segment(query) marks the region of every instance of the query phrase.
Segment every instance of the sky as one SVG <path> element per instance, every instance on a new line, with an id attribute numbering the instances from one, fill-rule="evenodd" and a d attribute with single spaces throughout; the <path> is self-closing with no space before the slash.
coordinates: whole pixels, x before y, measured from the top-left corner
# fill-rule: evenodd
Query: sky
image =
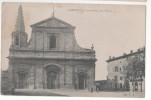
<path id="1" fill-rule="evenodd" d="M 123 55 L 123 53 L 130 53 L 130 50 L 136 51 L 137 49 L 145 46 L 145 6 L 139 5 L 141 6 L 133 5 L 112 5 L 80 4 L 54 4 L 55 12 L 55 17 L 56 17 L 76 27 L 75 32 L 76 39 L 78 44 L 82 47 L 90 49 L 92 44 L 94 45 L 94 49 L 96 52 L 96 59 L 97 57 L 96 67 L 95 72 L 96 70 L 96 75 L 95 79 L 98 80 L 105 80 L 107 76 L 108 72 L 107 71 L 107 65 L 106 60 L 108 60 L 109 56 L 116 57 Z M 20 4 L 22 5 L 26 32 L 28 35 L 28 40 L 30 39 L 31 33 L 31 29 L 30 25 L 51 17 L 53 9 L 53 5 L 49 3 L 3 3 L 2 6 L 2 62 L 2 70 L 6 70 L 8 67 L 8 59 L 6 58 L 9 54 L 9 48 L 11 44 L 11 33 L 15 30 L 15 26 L 17 15 L 18 8 Z"/>

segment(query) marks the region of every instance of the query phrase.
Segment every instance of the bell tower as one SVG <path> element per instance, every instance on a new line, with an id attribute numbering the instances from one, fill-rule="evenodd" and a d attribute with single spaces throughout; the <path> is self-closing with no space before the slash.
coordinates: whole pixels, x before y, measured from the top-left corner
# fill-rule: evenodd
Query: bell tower
<path id="1" fill-rule="evenodd" d="M 27 43 L 27 39 L 28 37 L 26 31 L 25 33 L 25 28 L 23 16 L 22 6 L 20 4 L 18 11 L 18 15 L 16 21 L 15 30 L 16 31 L 12 32 L 12 45 L 19 47 L 22 47 L 26 45 Z"/>

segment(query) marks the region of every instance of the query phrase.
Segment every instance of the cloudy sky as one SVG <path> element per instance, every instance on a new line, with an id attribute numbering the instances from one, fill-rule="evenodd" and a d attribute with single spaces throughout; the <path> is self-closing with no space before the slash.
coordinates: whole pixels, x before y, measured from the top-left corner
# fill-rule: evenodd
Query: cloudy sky
<path id="1" fill-rule="evenodd" d="M 91 48 L 92 43 L 94 45 L 94 49 L 96 52 L 96 57 L 98 60 L 96 63 L 96 80 L 102 80 L 106 79 L 107 74 L 107 65 L 106 61 L 109 57 L 110 56 L 115 56 L 115 57 L 123 55 L 123 53 L 129 53 L 131 49 L 132 50 L 135 51 L 139 48 L 145 46 L 145 6 L 123 5 L 94 5 L 96 4 L 91 5 L 81 4 L 54 4 L 55 8 L 55 16 L 60 19 L 74 26 L 76 26 L 75 33 L 76 39 L 78 44 L 82 47 L 87 48 Z M 20 3 L 3 3 L 2 8 L 2 69 L 5 70 L 8 68 L 8 59 L 6 58 L 9 54 L 9 47 L 11 43 L 11 34 L 13 30 L 14 32 L 18 8 L 20 4 Z M 21 3 L 23 9 L 24 18 L 26 31 L 30 39 L 31 31 L 30 25 L 40 21 L 48 18 L 51 17 L 53 7 L 52 4 L 40 3 Z"/>

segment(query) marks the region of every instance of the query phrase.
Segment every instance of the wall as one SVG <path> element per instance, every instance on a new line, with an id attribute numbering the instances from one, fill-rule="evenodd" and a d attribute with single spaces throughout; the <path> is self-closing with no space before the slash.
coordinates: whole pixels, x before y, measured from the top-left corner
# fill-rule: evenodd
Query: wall
<path id="1" fill-rule="evenodd" d="M 95 69 L 94 64 L 93 62 L 77 61 L 65 61 L 47 60 L 42 60 L 44 61 L 39 60 L 35 60 L 31 59 L 33 60 L 17 60 L 13 61 L 13 64 L 10 64 L 13 66 L 13 70 L 16 72 L 13 72 L 12 78 L 14 81 L 15 88 L 19 88 L 18 81 L 19 80 L 18 73 L 22 71 L 25 71 L 23 72 L 27 73 L 26 86 L 25 88 L 33 89 L 35 83 L 35 88 L 39 89 L 40 88 L 45 88 L 48 86 L 44 86 L 44 83 L 47 84 L 47 79 L 45 67 L 49 65 L 54 64 L 58 65 L 61 70 L 60 75 L 59 73 L 60 79 L 60 88 L 74 89 L 75 88 L 74 84 L 78 85 L 78 82 L 75 82 L 79 79 L 73 80 L 76 78 L 73 78 L 75 74 L 76 77 L 80 72 L 83 72 L 87 74 L 87 85 L 86 90 L 89 86 L 90 83 L 91 85 L 94 81 L 94 73 Z"/>

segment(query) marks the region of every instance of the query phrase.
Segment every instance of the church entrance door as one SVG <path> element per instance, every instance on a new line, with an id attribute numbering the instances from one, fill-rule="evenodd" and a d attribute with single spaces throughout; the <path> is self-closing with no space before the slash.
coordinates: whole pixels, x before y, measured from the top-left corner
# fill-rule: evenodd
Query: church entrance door
<path id="1" fill-rule="evenodd" d="M 80 75 L 79 78 L 79 90 L 84 90 L 85 86 L 85 77 L 82 75 Z"/>
<path id="2" fill-rule="evenodd" d="M 50 71 L 49 73 L 48 71 L 47 80 L 47 89 L 55 89 L 56 77 L 56 73 L 52 71 Z"/>
<path id="3" fill-rule="evenodd" d="M 19 74 L 19 87 L 20 89 L 24 89 L 25 88 L 25 84 L 26 76 L 25 74 Z"/>

